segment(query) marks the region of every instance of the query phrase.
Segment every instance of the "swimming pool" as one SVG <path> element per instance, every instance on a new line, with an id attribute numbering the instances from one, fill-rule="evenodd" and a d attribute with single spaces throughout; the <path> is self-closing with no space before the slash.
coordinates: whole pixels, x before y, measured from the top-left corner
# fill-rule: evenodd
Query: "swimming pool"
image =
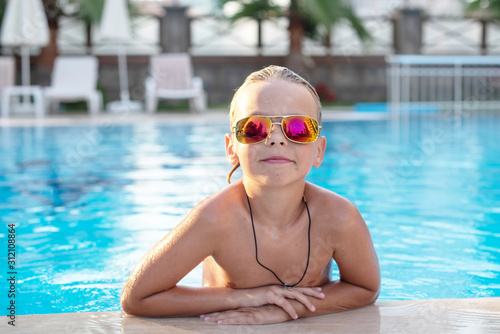
<path id="1" fill-rule="evenodd" d="M 225 178 L 230 168 L 225 158 L 223 135 L 227 130 L 225 122 L 192 125 L 146 122 L 132 125 L 60 126 L 36 127 L 0 127 L 0 214 L 4 224 L 0 233 L 3 247 L 2 262 L 7 263 L 8 224 L 15 224 L 16 272 L 15 295 L 16 315 L 70 312 L 119 310 L 119 297 L 123 284 L 136 262 L 202 198 L 225 185 Z M 460 123 L 454 120 L 428 118 L 412 119 L 408 128 L 402 127 L 397 131 L 386 121 L 324 122 L 323 127 L 328 147 L 323 165 L 310 173 L 309 180 L 339 193 L 355 203 L 369 226 L 379 258 L 382 272 L 382 291 L 379 300 L 457 298 L 500 295 L 500 127 L 500 117 L 484 115 L 467 119 Z M 199 266 L 182 282 L 198 286 L 202 280 Z M 9 270 L 5 264 L 2 274 L 2 291 L 9 291 Z M 7 306 L 11 299 L 7 293 L 1 293 L 2 306 Z"/>

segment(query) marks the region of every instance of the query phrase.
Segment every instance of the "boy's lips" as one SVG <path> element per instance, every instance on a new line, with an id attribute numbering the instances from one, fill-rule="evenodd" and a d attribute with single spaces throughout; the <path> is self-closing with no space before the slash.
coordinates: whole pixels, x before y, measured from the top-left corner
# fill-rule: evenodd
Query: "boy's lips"
<path id="1" fill-rule="evenodd" d="M 276 164 L 281 164 L 290 163 L 294 161 L 292 160 L 282 156 L 273 156 L 260 160 L 267 163 Z"/>

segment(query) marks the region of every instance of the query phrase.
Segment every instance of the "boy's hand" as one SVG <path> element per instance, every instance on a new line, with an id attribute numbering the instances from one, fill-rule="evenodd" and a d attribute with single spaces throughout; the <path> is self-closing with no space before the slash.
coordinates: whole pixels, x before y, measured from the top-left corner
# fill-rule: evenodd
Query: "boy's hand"
<path id="1" fill-rule="evenodd" d="M 235 290 L 241 308 L 250 307 L 256 307 L 270 304 L 274 304 L 283 310 L 293 319 L 297 319 L 298 316 L 289 299 L 294 299 L 301 303 L 313 313 L 316 309 L 307 296 L 322 299 L 326 296 L 321 292 L 322 288 L 318 287 L 311 288 L 307 287 L 301 287 L 285 289 L 281 286 L 277 285 L 273 285 L 269 286 L 247 289 L 241 289 Z"/>
<path id="2" fill-rule="evenodd" d="M 249 307 L 226 311 L 213 313 L 200 316 L 203 321 L 216 322 L 221 325 L 244 324 L 267 324 L 283 322 L 291 320 L 289 315 L 281 308 L 275 305 L 266 305 L 258 307 Z"/>

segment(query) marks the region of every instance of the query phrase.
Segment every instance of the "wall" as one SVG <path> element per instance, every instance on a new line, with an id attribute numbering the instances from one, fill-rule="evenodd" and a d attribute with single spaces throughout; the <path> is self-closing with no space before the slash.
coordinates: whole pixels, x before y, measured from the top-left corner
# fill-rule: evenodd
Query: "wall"
<path id="1" fill-rule="evenodd" d="M 301 74 L 313 84 L 324 82 L 335 92 L 340 102 L 386 101 L 386 66 L 383 56 L 354 56 L 350 57 L 333 56 L 329 57 L 314 57 L 309 59 L 315 67 Z M 203 79 L 210 103 L 229 103 L 236 88 L 241 85 L 247 75 L 252 72 L 271 64 L 279 65 L 284 63 L 284 57 L 203 57 L 193 57 L 194 73 Z M 128 56 L 128 64 L 131 99 L 142 100 L 144 97 L 144 80 L 148 74 L 148 56 Z M 118 74 L 117 70 L 116 57 L 99 57 L 100 67 L 100 82 L 108 101 L 119 98 Z"/>

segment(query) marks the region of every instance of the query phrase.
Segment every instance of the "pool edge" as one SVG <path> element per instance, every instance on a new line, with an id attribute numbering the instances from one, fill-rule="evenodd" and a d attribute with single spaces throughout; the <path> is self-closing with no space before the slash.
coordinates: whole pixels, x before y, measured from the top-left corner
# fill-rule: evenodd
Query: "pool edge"
<path id="1" fill-rule="evenodd" d="M 152 122 L 160 124 L 173 123 L 184 123 L 188 122 L 193 124 L 214 123 L 222 123 L 229 122 L 228 111 L 223 109 L 214 109 L 203 113 L 171 112 L 165 112 L 154 114 L 139 113 L 133 114 L 118 114 L 102 113 L 95 115 L 89 115 L 84 113 L 64 114 L 52 114 L 42 118 L 31 117 L 22 117 L 0 118 L 0 127 L 50 126 L 75 126 L 92 125 L 96 126 L 103 125 L 114 124 L 130 125 L 139 122 Z M 347 110 L 332 110 L 324 109 L 322 116 L 323 121 L 341 121 L 380 120 L 388 118 L 388 113 L 370 112 L 354 112 Z"/>
<path id="2" fill-rule="evenodd" d="M 167 318 L 145 318 L 126 315 L 120 311 L 108 312 L 66 313 L 15 316 L 15 333 L 96 332 L 153 333 L 157 332 L 180 333 L 253 333 L 257 328 L 259 332 L 272 333 L 330 333 L 334 332 L 345 333 L 442 333 L 462 332 L 487 333 L 500 332 L 500 297 L 486 297 L 482 298 L 425 300 L 382 301 L 360 309 L 301 319 L 278 324 L 256 326 L 221 326 L 211 323 L 206 323 L 195 317 Z M 14 326 L 8 325 L 9 317 L 4 317 L 0 330 L 7 329 L 12 330 Z"/>

